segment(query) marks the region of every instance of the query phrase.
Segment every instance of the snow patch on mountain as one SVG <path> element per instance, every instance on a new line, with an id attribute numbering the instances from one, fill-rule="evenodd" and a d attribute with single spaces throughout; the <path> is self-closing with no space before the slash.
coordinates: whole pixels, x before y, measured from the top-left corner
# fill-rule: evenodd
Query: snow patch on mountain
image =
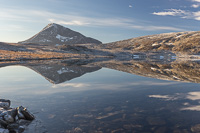
<path id="1" fill-rule="evenodd" d="M 70 40 L 72 40 L 76 38 L 76 36 L 72 37 L 65 37 L 58 34 L 57 34 L 56 38 L 62 42 L 66 42 Z"/>

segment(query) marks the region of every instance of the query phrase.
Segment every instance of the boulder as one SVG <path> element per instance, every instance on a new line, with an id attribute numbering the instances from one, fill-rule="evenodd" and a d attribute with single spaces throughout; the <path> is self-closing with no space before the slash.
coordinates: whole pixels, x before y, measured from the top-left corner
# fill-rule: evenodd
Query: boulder
<path id="1" fill-rule="evenodd" d="M 22 116 L 24 116 L 26 120 L 34 120 L 34 115 L 30 113 L 27 109 L 28 108 L 24 108 L 23 106 L 21 106 L 17 108 L 18 112 L 22 114 L 24 115 Z"/>

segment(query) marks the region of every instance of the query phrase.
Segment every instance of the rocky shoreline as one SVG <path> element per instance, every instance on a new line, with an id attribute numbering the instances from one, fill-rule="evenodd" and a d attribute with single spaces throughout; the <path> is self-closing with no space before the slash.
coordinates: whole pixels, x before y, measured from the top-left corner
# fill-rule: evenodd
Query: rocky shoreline
<path id="1" fill-rule="evenodd" d="M 4 99 L 0 99 L 0 133 L 20 133 L 24 132 L 25 128 L 31 123 L 31 121 L 35 119 L 34 115 L 27 110 L 27 108 L 20 106 L 16 108 L 10 108 L 11 102 L 12 101 Z"/>

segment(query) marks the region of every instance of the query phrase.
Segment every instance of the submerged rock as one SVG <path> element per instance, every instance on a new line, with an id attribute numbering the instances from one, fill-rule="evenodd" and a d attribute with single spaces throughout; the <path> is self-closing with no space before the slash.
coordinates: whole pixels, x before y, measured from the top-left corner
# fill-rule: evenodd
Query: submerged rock
<path id="1" fill-rule="evenodd" d="M 31 121 L 35 119 L 34 115 L 27 110 L 27 108 L 20 106 L 16 108 L 10 108 L 10 104 L 11 104 L 10 100 L 0 99 L 0 133 L 10 133 L 8 132 L 17 133 L 21 133 L 25 130 L 25 126 L 27 126 L 29 125 Z"/>

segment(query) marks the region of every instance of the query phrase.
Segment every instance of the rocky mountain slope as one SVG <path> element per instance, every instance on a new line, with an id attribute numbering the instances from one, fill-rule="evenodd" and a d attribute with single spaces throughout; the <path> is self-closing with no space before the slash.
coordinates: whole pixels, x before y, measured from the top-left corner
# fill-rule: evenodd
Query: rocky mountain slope
<path id="1" fill-rule="evenodd" d="M 127 50 L 134 51 L 151 51 L 149 50 L 156 51 L 167 50 L 175 52 L 195 53 L 200 53 L 200 32 L 194 32 L 190 31 L 192 32 L 184 32 L 172 33 L 168 33 L 153 35 L 139 37 L 121 41 L 104 44 L 103 44 L 100 46 L 104 49 L 121 50 L 125 51 L 123 50 L 129 51 Z"/>
<path id="2" fill-rule="evenodd" d="M 52 24 L 49 24 L 44 28 L 37 34 L 32 37 L 31 38 L 24 41 L 18 43 L 30 43 L 43 44 L 52 45 L 56 46 L 66 44 L 85 44 L 90 43 L 101 44 L 101 42 L 95 39 L 88 37 L 85 36 L 68 28 L 62 26 L 54 23 L 50 23 Z"/>

